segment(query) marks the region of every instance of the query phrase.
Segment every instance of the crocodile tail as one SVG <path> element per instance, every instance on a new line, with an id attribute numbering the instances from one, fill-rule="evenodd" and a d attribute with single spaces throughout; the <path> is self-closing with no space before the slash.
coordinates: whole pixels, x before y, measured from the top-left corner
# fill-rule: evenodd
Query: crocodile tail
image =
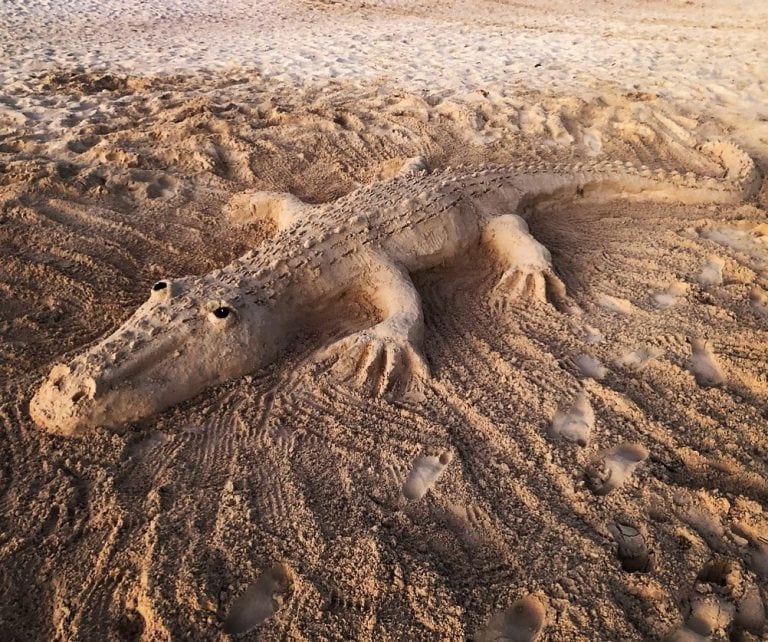
<path id="1" fill-rule="evenodd" d="M 752 197 L 759 191 L 762 181 L 760 173 L 754 161 L 744 150 L 734 143 L 723 139 L 715 139 L 706 142 L 699 146 L 699 151 L 710 157 L 724 168 L 725 172 L 723 179 L 728 187 L 739 194 L 742 199 L 747 199 Z"/>

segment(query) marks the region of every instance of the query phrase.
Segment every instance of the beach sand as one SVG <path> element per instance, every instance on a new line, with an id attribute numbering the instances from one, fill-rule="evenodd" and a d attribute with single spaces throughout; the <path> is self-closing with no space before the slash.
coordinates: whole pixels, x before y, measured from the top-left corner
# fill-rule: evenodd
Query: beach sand
<path id="1" fill-rule="evenodd" d="M 529 217 L 532 234 L 547 247 L 579 315 L 536 304 L 496 312 L 488 300 L 499 270 L 479 248 L 448 265 L 414 275 L 426 322 L 424 354 L 432 372 L 421 399 L 394 402 L 318 376 L 312 359 L 324 342 L 375 323 L 364 300 L 342 303 L 263 371 L 226 383 L 140 423 L 75 439 L 52 436 L 31 422 L 28 402 L 54 363 L 67 361 L 120 326 L 145 299 L 156 280 L 209 272 L 266 242 L 275 234 L 269 223 L 249 223 L 239 208 L 253 190 L 287 191 L 310 203 L 325 203 L 394 173 L 405 161 L 421 155 L 433 170 L 465 163 L 621 161 L 717 177 L 717 170 L 697 146 L 724 137 L 744 148 L 764 175 L 768 169 L 768 5 L 761 1 L 537 2 L 323 1 L 17 2 L 0 7 L 0 637 L 5 640 L 279 640 L 542 640 L 765 639 L 768 593 L 768 186 L 740 205 L 643 204 L 609 194 L 539 207 Z"/>

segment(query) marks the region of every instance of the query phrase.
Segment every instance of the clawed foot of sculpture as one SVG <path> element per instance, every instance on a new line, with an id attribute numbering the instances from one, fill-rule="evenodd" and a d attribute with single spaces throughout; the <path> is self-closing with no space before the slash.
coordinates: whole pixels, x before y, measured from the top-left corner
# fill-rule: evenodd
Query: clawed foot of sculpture
<path id="1" fill-rule="evenodd" d="M 542 269 L 538 267 L 523 266 L 509 269 L 503 275 L 491 294 L 491 301 L 496 310 L 502 312 L 515 304 L 532 302 L 551 303 L 559 308 L 567 301 L 565 285 L 550 268 Z"/>
<path id="2" fill-rule="evenodd" d="M 316 355 L 315 361 L 325 366 L 331 374 L 339 380 L 362 388 L 374 396 L 388 396 L 398 398 L 416 398 L 419 394 L 420 384 L 429 377 L 429 369 L 426 362 L 419 352 L 405 337 L 387 332 L 386 330 L 375 327 L 351 335 L 332 344 Z"/>

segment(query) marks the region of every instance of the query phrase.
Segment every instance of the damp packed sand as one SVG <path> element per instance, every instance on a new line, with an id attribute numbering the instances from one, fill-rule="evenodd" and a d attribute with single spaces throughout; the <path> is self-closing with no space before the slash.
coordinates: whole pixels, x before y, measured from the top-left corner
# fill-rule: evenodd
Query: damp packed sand
<path id="1" fill-rule="evenodd" d="M 493 305 L 501 268 L 480 246 L 450 264 L 412 275 L 423 305 L 426 330 L 423 354 L 431 374 L 418 396 L 392 401 L 317 373 L 316 354 L 330 342 L 378 322 L 369 301 L 353 292 L 327 308 L 269 367 L 217 387 L 141 422 L 72 439 L 47 434 L 31 421 L 28 403 L 54 364 L 68 361 L 119 327 L 147 298 L 155 281 L 212 271 L 274 238 L 274 224 L 252 220 L 249 195 L 258 190 L 288 192 L 311 204 L 326 203 L 393 174 L 417 156 L 430 171 L 463 164 L 623 162 L 722 179 L 698 146 L 707 140 L 728 139 L 749 153 L 764 176 L 768 167 L 768 5 L 761 1 L 571 2 L 289 1 L 17 2 L 0 6 L 0 637 L 5 640 L 412 640 L 765 640 L 768 593 L 768 186 L 738 205 L 640 203 L 612 191 L 541 204 L 527 213 L 530 231 L 549 251 L 572 305 Z"/>

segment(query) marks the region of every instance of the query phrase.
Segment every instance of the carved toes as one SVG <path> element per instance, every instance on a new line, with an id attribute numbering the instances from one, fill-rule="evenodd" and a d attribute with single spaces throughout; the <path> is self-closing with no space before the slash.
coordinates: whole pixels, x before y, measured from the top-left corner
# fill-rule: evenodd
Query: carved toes
<path id="1" fill-rule="evenodd" d="M 546 271 L 544 275 L 546 283 L 546 297 L 551 302 L 558 305 L 563 304 L 567 298 L 567 294 L 565 285 L 561 279 L 552 271 Z"/>
<path id="2" fill-rule="evenodd" d="M 390 396 L 396 398 L 409 397 L 418 387 L 419 382 L 429 378 L 429 369 L 424 359 L 414 347 L 405 339 L 381 338 L 374 333 L 363 332 L 341 340 L 331 345 L 319 354 L 316 361 L 327 366 L 327 371 L 338 380 L 361 389 L 374 396 Z"/>
<path id="3" fill-rule="evenodd" d="M 491 300 L 493 307 L 499 312 L 504 312 L 510 307 L 517 303 L 528 303 L 536 301 L 543 303 L 550 302 L 557 305 L 562 304 L 566 298 L 566 289 L 562 281 L 549 269 L 539 270 L 532 268 L 514 268 L 504 273 L 499 282 L 492 291 Z"/>

